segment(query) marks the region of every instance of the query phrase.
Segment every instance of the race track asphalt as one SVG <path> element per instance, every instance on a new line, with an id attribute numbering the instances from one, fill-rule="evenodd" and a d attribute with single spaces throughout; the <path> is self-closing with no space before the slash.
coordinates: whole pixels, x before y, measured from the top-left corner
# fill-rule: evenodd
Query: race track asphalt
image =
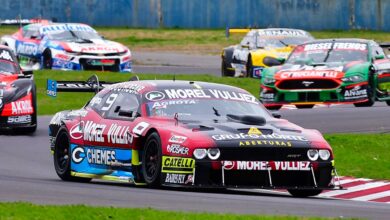
<path id="1" fill-rule="evenodd" d="M 40 116 L 37 132 L 33 135 L 29 136 L 4 134 L 0 135 L 0 201 L 27 201 L 42 204 L 82 204 L 127 207 L 149 207 L 166 210 L 173 210 L 226 213 L 244 213 L 257 214 L 315 216 L 334 217 L 356 217 L 372 219 L 388 219 L 390 215 L 390 208 L 389 204 L 316 198 L 301 199 L 273 193 L 250 190 L 241 191 L 231 190 L 224 191 L 165 189 L 151 189 L 116 183 L 97 181 L 89 183 L 77 183 L 61 181 L 55 174 L 52 157 L 49 150 L 49 142 L 47 128 L 50 116 Z M 325 107 L 308 110 L 279 110 L 282 117 L 305 127 L 314 128 L 326 133 L 359 132 L 390 133 L 390 126 L 389 107 L 382 103 L 378 103 L 372 108 L 356 108 L 352 106 L 336 106 L 329 108 Z M 198 67 L 184 67 L 192 70 L 197 69 L 210 68 L 206 65 Z M 183 73 L 183 67 L 174 67 L 179 71 Z M 146 64 L 156 68 L 155 64 Z M 155 72 L 161 72 L 157 68 Z M 172 68 L 168 64 L 167 68 Z"/>

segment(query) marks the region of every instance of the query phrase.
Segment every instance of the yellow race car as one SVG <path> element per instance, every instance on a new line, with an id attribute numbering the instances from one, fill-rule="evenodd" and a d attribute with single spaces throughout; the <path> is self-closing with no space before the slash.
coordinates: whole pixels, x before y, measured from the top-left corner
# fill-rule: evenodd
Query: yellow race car
<path id="1" fill-rule="evenodd" d="M 266 29 L 227 29 L 227 36 L 231 33 L 247 33 L 239 45 L 233 45 L 223 49 L 222 54 L 222 63 L 221 68 L 222 76 L 245 77 L 261 78 L 261 72 L 263 68 L 268 67 L 263 62 L 264 57 L 287 58 L 288 56 L 295 46 L 314 39 L 309 33 L 303 30 L 282 28 L 270 28 Z"/>

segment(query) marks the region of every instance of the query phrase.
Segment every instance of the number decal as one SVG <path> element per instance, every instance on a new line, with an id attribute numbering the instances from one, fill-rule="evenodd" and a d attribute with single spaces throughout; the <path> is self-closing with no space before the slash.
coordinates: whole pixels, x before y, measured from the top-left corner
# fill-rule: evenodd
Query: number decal
<path id="1" fill-rule="evenodd" d="M 110 95 L 107 99 L 101 110 L 104 111 L 105 111 L 109 110 L 115 101 L 118 95 L 119 94 L 114 93 Z"/>

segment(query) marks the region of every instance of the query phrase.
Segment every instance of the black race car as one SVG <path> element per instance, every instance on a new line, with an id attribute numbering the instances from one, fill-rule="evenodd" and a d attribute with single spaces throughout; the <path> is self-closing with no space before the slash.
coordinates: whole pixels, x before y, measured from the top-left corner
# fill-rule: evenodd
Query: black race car
<path id="1" fill-rule="evenodd" d="M 56 95 L 58 91 L 84 91 L 89 92 L 102 89 L 82 109 L 62 111 L 56 114 L 51 121 L 49 128 L 55 170 L 60 178 L 67 181 L 89 181 L 93 178 L 97 178 L 143 184 L 150 186 L 215 187 L 286 189 L 294 196 L 311 196 L 319 194 L 325 189 L 335 189 L 333 178 L 335 173 L 332 149 L 317 130 L 304 129 L 287 121 L 273 117 L 254 96 L 244 90 L 235 87 L 212 83 L 184 81 L 131 81 L 109 85 L 105 82 L 100 82 L 95 77 L 86 82 L 50 81 L 48 94 Z"/>
<path id="2" fill-rule="evenodd" d="M 36 90 L 31 71 L 22 71 L 13 52 L 9 47 L 0 45 L 0 130 L 7 130 L 11 129 L 18 132 L 27 133 L 31 133 L 35 132 L 37 126 L 36 99 Z"/>

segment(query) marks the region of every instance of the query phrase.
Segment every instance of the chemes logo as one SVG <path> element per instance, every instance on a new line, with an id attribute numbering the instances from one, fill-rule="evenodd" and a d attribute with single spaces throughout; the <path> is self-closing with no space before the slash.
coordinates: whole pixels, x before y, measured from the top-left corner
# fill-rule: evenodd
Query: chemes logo
<path id="1" fill-rule="evenodd" d="M 157 101 L 161 100 L 165 98 L 165 94 L 159 91 L 152 91 L 150 92 L 149 92 L 145 95 L 146 99 L 150 100 L 151 101 Z"/>
<path id="2" fill-rule="evenodd" d="M 85 156 L 85 151 L 83 147 L 77 146 L 79 147 L 74 148 L 72 152 L 72 161 L 77 164 L 81 163 L 85 157 L 86 155 Z"/>
<path id="3" fill-rule="evenodd" d="M 72 126 L 69 133 L 72 138 L 76 140 L 81 139 L 83 136 L 83 129 L 82 131 L 84 124 L 84 122 L 82 121 Z"/>

